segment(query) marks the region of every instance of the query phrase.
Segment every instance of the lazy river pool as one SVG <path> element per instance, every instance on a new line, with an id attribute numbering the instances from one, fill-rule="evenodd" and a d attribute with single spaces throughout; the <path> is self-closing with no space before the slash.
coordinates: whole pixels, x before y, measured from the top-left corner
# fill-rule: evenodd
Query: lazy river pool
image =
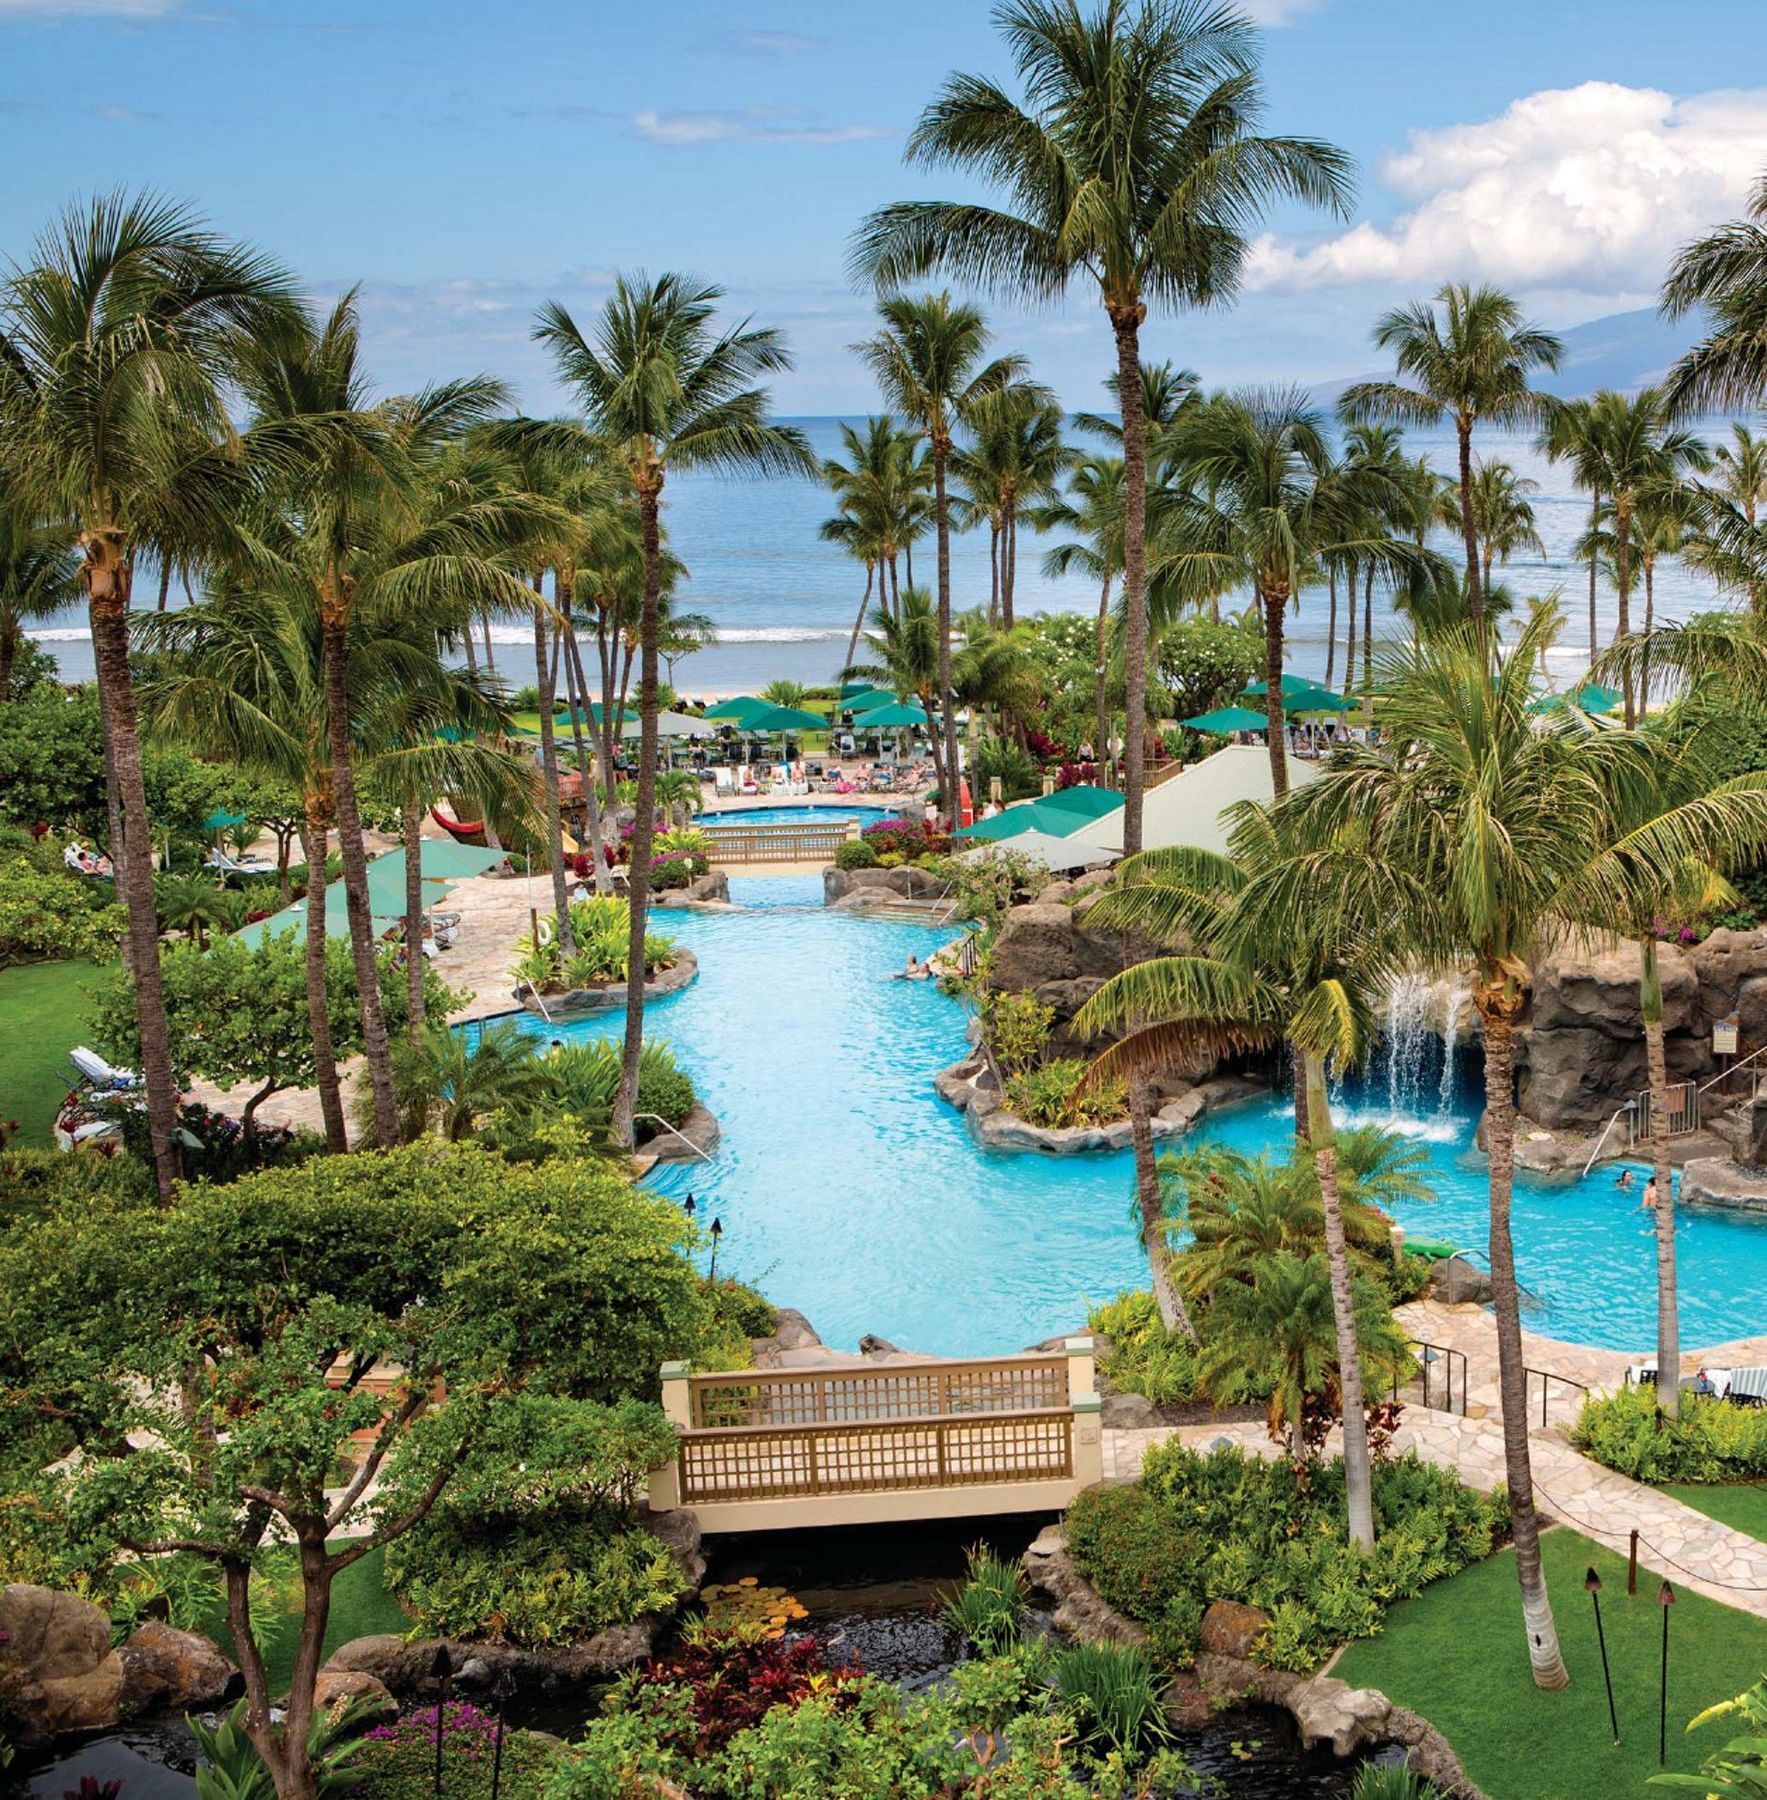
<path id="1" fill-rule="evenodd" d="M 806 1314 L 828 1344 L 851 1348 L 865 1332 L 927 1354 L 998 1355 L 1083 1326 L 1087 1305 L 1145 1281 L 1145 1262 L 1131 1217 L 1132 1162 L 1128 1152 L 1064 1158 L 980 1150 L 960 1115 L 936 1099 L 930 1076 L 966 1053 L 966 1009 L 928 984 L 889 979 L 911 952 L 923 957 L 951 931 L 823 909 L 820 874 L 733 881 L 731 898 L 753 910 L 659 916 L 656 929 L 692 947 L 700 961 L 698 980 L 649 1009 L 651 1031 L 669 1041 L 723 1128 L 714 1162 L 665 1165 L 652 1184 L 699 1201 L 702 1219 L 722 1219 L 720 1266 Z M 1643 1348 L 1655 1341 L 1654 1248 L 1650 1222 L 1607 1164 L 1581 1182 L 1517 1182 L 1512 1215 L 1528 1327 L 1549 1335 L 1613 1348 Z M 1435 1200 L 1396 1206 L 1396 1218 L 1415 1237 L 1455 1240 L 1484 1261 L 1486 1194 L 1482 1162 L 1472 1151 L 1473 1100 L 1430 1072 L 1395 1088 L 1371 1081 L 1339 1116 L 1387 1116 L 1426 1148 Z M 1767 1283 L 1767 1221 L 1707 1209 L 1682 1213 L 1679 1240 L 1682 1341 L 1695 1347 L 1760 1330 Z M 1244 1150 L 1285 1150 L 1293 1131 L 1286 1102 L 1257 1101 L 1212 1115 L 1204 1135 Z M 608 1015 L 558 1027 L 521 1014 L 523 1028 L 548 1037 L 618 1035 L 621 1019 Z"/>
<path id="2" fill-rule="evenodd" d="M 723 811 L 708 810 L 696 821 L 700 827 L 711 830 L 735 826 L 759 826 L 793 823 L 832 825 L 856 821 L 863 825 L 873 824 L 895 815 L 896 809 L 884 804 L 850 803 L 837 799 L 829 802 L 801 805 L 761 806 Z M 917 805 L 914 810 L 917 816 L 922 809 Z"/>

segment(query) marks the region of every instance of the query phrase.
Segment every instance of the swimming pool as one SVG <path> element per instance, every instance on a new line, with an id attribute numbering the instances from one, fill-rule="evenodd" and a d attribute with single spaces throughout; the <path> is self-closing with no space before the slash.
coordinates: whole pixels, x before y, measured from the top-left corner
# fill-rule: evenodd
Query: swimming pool
<path id="1" fill-rule="evenodd" d="M 896 810 L 888 805 L 838 800 L 798 806 L 768 806 L 705 812 L 699 819 L 700 826 L 715 830 L 722 826 L 770 825 L 783 823 L 832 824 L 857 820 L 863 824 L 871 824 L 893 815 Z"/>
<path id="2" fill-rule="evenodd" d="M 891 981 L 890 973 L 952 934 L 914 922 L 861 919 L 822 907 L 819 875 L 733 881 L 733 900 L 767 902 L 753 911 L 670 915 L 656 926 L 697 952 L 699 980 L 649 1009 L 652 1032 L 669 1040 L 724 1130 L 714 1163 L 669 1166 L 658 1185 L 696 1198 L 724 1227 L 719 1264 L 807 1315 L 829 1344 L 850 1348 L 867 1331 L 923 1352 L 976 1356 L 1016 1349 L 1082 1325 L 1088 1303 L 1145 1282 L 1145 1264 L 1131 1216 L 1132 1163 L 1128 1152 L 1069 1158 L 980 1151 L 960 1115 L 936 1100 L 929 1077 L 965 1053 L 966 1009 L 928 984 Z M 1650 1224 L 1608 1166 L 1568 1186 L 1518 1180 L 1512 1214 L 1527 1326 L 1546 1334 L 1608 1347 L 1645 1349 L 1655 1341 L 1654 1243 Z M 1703 1209 L 1683 1213 L 1679 1239 L 1682 1341 L 1696 1347 L 1761 1329 L 1767 1283 L 1767 1222 Z M 1439 1113 L 1434 1077 L 1416 1084 L 1403 1123 L 1427 1150 L 1437 1199 L 1394 1209 L 1407 1231 L 1483 1250 L 1487 1196 L 1481 1163 L 1470 1153 L 1474 1097 L 1453 1094 Z M 1205 1135 L 1242 1149 L 1284 1151 L 1292 1138 L 1292 1112 L 1280 1101 L 1258 1101 L 1211 1116 Z M 617 1016 L 559 1027 L 522 1015 L 525 1030 L 575 1037 L 619 1034 Z M 1387 1088 L 1371 1083 L 1364 1093 L 1386 1111 Z"/>

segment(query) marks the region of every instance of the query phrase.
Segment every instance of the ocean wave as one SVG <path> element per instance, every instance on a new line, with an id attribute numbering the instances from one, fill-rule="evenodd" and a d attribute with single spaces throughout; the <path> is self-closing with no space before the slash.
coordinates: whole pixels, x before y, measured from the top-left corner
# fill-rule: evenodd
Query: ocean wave
<path id="1" fill-rule="evenodd" d="M 46 643 L 63 642 L 90 642 L 90 633 L 87 627 L 55 627 L 27 628 L 25 635 L 33 640 Z"/>
<path id="2" fill-rule="evenodd" d="M 850 629 L 839 627 L 787 626 L 718 628 L 713 639 L 715 644 L 843 642 L 848 638 Z M 490 635 L 494 645 L 533 645 L 532 625 L 492 624 Z M 579 633 L 586 643 L 589 634 Z"/>

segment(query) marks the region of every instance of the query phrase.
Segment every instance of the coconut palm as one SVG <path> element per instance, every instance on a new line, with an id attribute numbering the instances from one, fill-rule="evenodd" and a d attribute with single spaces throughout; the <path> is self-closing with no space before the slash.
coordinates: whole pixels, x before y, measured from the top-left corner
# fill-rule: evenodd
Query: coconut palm
<path id="1" fill-rule="evenodd" d="M 1475 458 L 1470 488 L 1474 528 L 1480 551 L 1480 576 L 1483 589 L 1488 592 L 1492 584 L 1494 563 L 1507 564 L 1513 554 L 1526 550 L 1544 557 L 1545 547 L 1537 528 L 1537 517 L 1528 496 L 1539 491 L 1539 482 L 1519 475 L 1512 464 L 1499 458 Z M 1437 516 L 1444 527 L 1464 536 L 1460 490 L 1455 484 L 1444 481 L 1440 491 Z"/>
<path id="2" fill-rule="evenodd" d="M 1604 524 L 1604 500 L 1606 415 L 1591 398 L 1554 402 L 1546 410 L 1536 444 L 1551 459 L 1568 463 L 1575 484 L 1590 494 L 1589 522 L 1583 540 L 1588 572 L 1587 606 L 1590 661 L 1601 655 L 1597 614 L 1598 575 L 1602 561 L 1595 544 Z"/>
<path id="3" fill-rule="evenodd" d="M 193 873 L 166 873 L 155 881 L 156 905 L 162 930 L 178 931 L 191 938 L 199 949 L 207 947 L 209 928 L 225 926 L 228 920 L 226 897 L 218 883 L 210 877 Z"/>
<path id="4" fill-rule="evenodd" d="M 1398 426 L 1364 421 L 1350 424 L 1345 431 L 1342 463 L 1346 472 L 1377 472 L 1383 479 L 1370 523 L 1372 529 L 1408 537 L 1421 544 L 1426 535 L 1425 519 L 1437 493 L 1434 478 L 1424 479 L 1428 471 L 1402 454 L 1402 431 Z M 1392 573 L 1371 559 L 1365 562 L 1354 554 L 1338 553 L 1331 562 L 1343 571 L 1349 604 L 1344 682 L 1347 688 L 1356 681 L 1357 595 L 1360 582 L 1362 615 L 1363 687 L 1369 684 L 1373 650 L 1373 598 L 1377 581 L 1385 574 L 1391 585 Z"/>
<path id="5" fill-rule="evenodd" d="M 1185 847 L 1145 854 L 1124 864 L 1121 886 L 1100 896 L 1088 917 L 1113 928 L 1140 931 L 1162 944 L 1194 947 L 1136 964 L 1106 981 L 1075 1016 L 1076 1030 L 1125 1032 L 1093 1065 L 1098 1074 L 1130 1074 L 1181 1065 L 1201 1052 L 1221 1053 L 1287 1040 L 1296 1063 L 1296 1124 L 1317 1180 L 1338 1341 L 1350 1536 L 1364 1549 L 1373 1543 L 1372 1496 L 1348 1242 L 1339 1187 L 1328 1083 L 1363 1064 L 1372 1035 L 1369 997 L 1397 968 L 1398 943 L 1386 932 L 1398 899 L 1386 868 L 1369 857 L 1356 831 L 1304 848 L 1283 841 L 1262 809 L 1244 808 L 1233 829 L 1230 858 Z"/>
<path id="6" fill-rule="evenodd" d="M 1186 409 L 1201 399 L 1200 377 L 1193 369 L 1181 368 L 1170 361 L 1139 363 L 1139 408 L 1146 444 L 1154 454 L 1166 431 Z M 1120 447 L 1124 438 L 1120 413 L 1082 411 L 1074 416 L 1075 427 L 1086 434 L 1100 436 Z M 1118 387 L 1114 374 L 1101 383 L 1112 402 L 1117 401 Z"/>
<path id="7" fill-rule="evenodd" d="M 1767 395 L 1767 177 L 1765 173 L 1750 192 L 1745 218 L 1726 223 L 1680 250 L 1663 285 L 1661 304 L 1665 315 L 1675 320 L 1696 312 L 1712 323 L 1707 335 L 1672 366 L 1664 385 L 1667 406 L 1678 416 L 1690 416 L 1725 409 L 1741 411 L 1761 406 Z"/>
<path id="8" fill-rule="evenodd" d="M 1120 456 L 1081 455 L 1072 465 L 1065 492 L 1034 508 L 1029 515 L 1038 532 L 1071 532 L 1077 535 L 1047 551 L 1042 567 L 1047 576 L 1081 573 L 1099 586 L 1095 640 L 1094 747 L 1101 769 L 1108 763 L 1109 724 L 1107 680 L 1110 662 L 1108 640 L 1113 585 L 1120 579 L 1124 564 L 1124 468 Z"/>
<path id="9" fill-rule="evenodd" d="M 970 202 L 912 201 L 888 205 L 865 220 L 853 249 L 855 269 L 887 290 L 937 269 L 1016 297 L 1045 301 L 1080 279 L 1095 281 L 1115 340 L 1125 468 L 1124 654 L 1126 711 L 1125 848 L 1140 850 L 1146 723 L 1146 441 L 1141 410 L 1140 332 L 1150 304 L 1186 307 L 1220 303 L 1234 292 L 1245 259 L 1247 231 L 1270 202 L 1288 197 L 1343 212 L 1350 192 L 1349 163 L 1339 150 L 1315 140 L 1259 135 L 1252 128 L 1262 104 L 1254 31 L 1243 15 L 1207 0 L 1103 0 L 1088 14 L 1073 0 L 1007 0 L 996 16 L 1024 89 L 1023 105 L 986 77 L 953 75 L 909 136 L 907 160 L 971 173 L 1008 197 L 1003 208 Z"/>
<path id="10" fill-rule="evenodd" d="M 1342 557 L 1407 578 L 1436 570 L 1441 559 L 1393 534 L 1384 521 L 1409 505 L 1408 490 L 1394 472 L 1380 465 L 1335 464 L 1327 442 L 1324 416 L 1295 391 L 1256 391 L 1217 396 L 1186 414 L 1163 447 L 1172 482 L 1151 498 L 1154 603 L 1161 613 L 1241 584 L 1250 588 L 1262 622 L 1265 645 L 1265 701 L 1273 793 L 1279 797 L 1289 788 L 1282 685 L 1287 612 L 1326 562 Z"/>
<path id="11" fill-rule="evenodd" d="M 377 1140 L 386 1148 L 399 1142 L 399 1120 L 385 1011 L 379 987 L 352 726 L 351 618 L 358 609 L 392 617 L 410 607 L 456 627 L 492 603 L 515 609 L 532 601 L 508 562 L 557 518 L 545 500 L 523 491 L 459 491 L 433 480 L 436 460 L 465 434 L 481 427 L 506 404 L 502 385 L 485 378 L 441 384 L 412 397 L 375 402 L 363 368 L 354 295 L 346 294 L 324 318 L 294 315 L 278 333 L 260 336 L 236 375 L 259 431 L 286 439 L 272 483 L 275 527 L 248 534 L 232 552 L 247 573 L 278 586 L 301 585 L 312 595 L 319 619 L 331 784 Z"/>
<path id="12" fill-rule="evenodd" d="M 1731 422 L 1731 443 L 1717 445 L 1713 451 L 1713 486 L 1741 511 L 1749 525 L 1757 524 L 1760 509 L 1767 500 L 1767 436 L 1757 437 L 1748 426 L 1739 422 Z"/>
<path id="13" fill-rule="evenodd" d="M 899 695 L 914 694 L 930 721 L 935 719 L 934 691 L 940 677 L 941 660 L 949 667 L 949 651 L 941 658 L 939 625 L 932 598 L 922 589 L 911 587 L 903 589 L 898 610 L 893 613 L 881 604 L 874 609 L 866 643 L 871 658 L 842 669 L 840 680 L 871 680 L 887 686 Z M 948 793 L 943 733 L 935 725 L 929 736 L 937 779 Z"/>
<path id="14" fill-rule="evenodd" d="M 16 485 L 0 466 L 0 705 L 11 699 L 14 667 L 28 621 L 49 617 L 82 594 L 79 554 L 67 533 L 45 530 L 35 512 L 23 502 Z"/>
<path id="15" fill-rule="evenodd" d="M 944 744 L 944 807 L 948 817 L 957 817 L 958 761 L 955 710 L 950 704 L 950 640 L 953 624 L 950 566 L 951 506 L 947 480 L 957 430 L 969 422 L 979 402 L 1019 379 L 1025 370 L 1022 359 L 1013 355 L 985 360 L 990 335 L 979 311 L 945 293 L 915 297 L 893 295 L 879 302 L 880 331 L 854 348 L 868 366 L 886 400 L 899 415 L 913 421 L 928 439 L 933 481 L 938 641 L 938 688 Z"/>
<path id="16" fill-rule="evenodd" d="M 1493 288 L 1448 283 L 1431 302 L 1415 302 L 1386 313 L 1374 327 L 1375 345 L 1394 354 L 1400 380 L 1354 384 L 1340 398 L 1340 406 L 1350 419 L 1382 418 L 1401 424 L 1453 424 L 1457 446 L 1460 520 L 1466 555 L 1466 588 L 1475 620 L 1483 615 L 1477 505 L 1473 492 L 1472 435 L 1479 423 L 1508 424 L 1531 422 L 1540 415 L 1540 397 L 1527 385 L 1531 370 L 1556 368 L 1564 350 L 1560 340 L 1525 321 L 1515 300 Z"/>
<path id="17" fill-rule="evenodd" d="M 968 497 L 969 507 L 990 524 L 994 588 L 988 615 L 990 622 L 1009 631 L 1014 627 L 1019 520 L 1024 511 L 1051 497 L 1067 459 L 1062 442 L 1064 415 L 1048 390 L 1033 383 L 1015 382 L 977 402 L 970 414 L 971 441 L 955 453 L 951 470 Z"/>
<path id="18" fill-rule="evenodd" d="M 839 544 L 866 568 L 866 584 L 845 660 L 852 662 L 870 605 L 874 581 L 882 603 L 892 608 L 900 601 L 902 557 L 908 558 L 908 581 L 912 585 L 912 544 L 932 521 L 930 454 L 916 431 L 902 429 L 887 414 L 869 417 L 863 434 L 844 423 L 840 428 L 848 462 L 831 458 L 822 463 L 823 478 L 839 502 L 839 512 L 820 527 L 823 540 Z"/>
<path id="19" fill-rule="evenodd" d="M 259 255 L 216 237 L 184 209 L 156 199 L 115 194 L 70 208 L 38 241 L 27 263 L 11 274 L 0 297 L 0 416 L 18 505 L 78 543 L 121 841 L 110 846 L 129 920 L 125 956 L 134 985 L 153 1159 L 162 1201 L 178 1174 L 174 1085 L 161 986 L 150 839 L 128 640 L 133 575 L 139 557 L 154 552 L 156 533 L 182 543 L 225 535 L 250 472 L 223 402 L 221 379 L 243 336 L 277 326 L 293 305 L 289 278 Z"/>
<path id="20" fill-rule="evenodd" d="M 534 335 L 549 347 L 561 379 L 574 391 L 594 432 L 628 484 L 639 513 L 643 581 L 639 619 L 640 729 L 636 820 L 630 859 L 631 965 L 641 967 L 649 892 L 649 868 L 655 825 L 659 648 L 664 562 L 661 525 L 662 495 L 669 470 L 699 468 L 731 473 L 813 475 L 817 468 L 802 434 L 770 419 L 768 395 L 756 379 L 789 368 L 790 359 L 779 333 L 742 324 L 721 332 L 713 324 L 722 290 L 673 273 L 653 279 L 620 277 L 595 326 L 586 334 L 563 306 L 548 302 L 539 315 Z M 621 1084 L 613 1122 L 614 1142 L 629 1148 L 643 1035 L 643 982 L 633 979 L 628 987 Z"/>
<path id="21" fill-rule="evenodd" d="M 407 1140 L 433 1128 L 449 1142 L 461 1142 L 473 1136 L 483 1122 L 494 1113 L 521 1115 L 543 1108 L 554 1091 L 554 1079 L 533 1038 L 511 1021 L 485 1023 L 475 1037 L 438 1025 L 428 1027 L 414 1044 L 402 1046 L 397 1059 L 400 1101 Z"/>
<path id="22" fill-rule="evenodd" d="M 1527 1013 L 1535 964 L 1570 923 L 1621 917 L 1639 894 L 1673 887 L 1690 859 L 1713 862 L 1753 840 L 1762 825 L 1761 777 L 1660 813 L 1634 830 L 1621 829 L 1619 797 L 1649 786 L 1663 749 L 1656 734 L 1602 730 L 1568 710 L 1544 722 L 1530 710 L 1534 665 L 1558 624 L 1556 608 L 1544 608 L 1524 626 L 1512 653 L 1494 671 L 1487 632 L 1474 620 L 1384 656 L 1382 742 L 1347 747 L 1314 782 L 1281 804 L 1276 828 L 1300 842 L 1321 843 L 1354 831 L 1395 883 L 1391 923 L 1427 965 L 1444 969 L 1471 966 L 1471 995 L 1484 1035 L 1490 1203 L 1490 1251 L 1506 1464 L 1525 1628 L 1536 1683 L 1553 1688 L 1566 1681 L 1540 1558 L 1528 1443 L 1524 1368 L 1510 1213 L 1515 1137 L 1515 1030 Z"/>

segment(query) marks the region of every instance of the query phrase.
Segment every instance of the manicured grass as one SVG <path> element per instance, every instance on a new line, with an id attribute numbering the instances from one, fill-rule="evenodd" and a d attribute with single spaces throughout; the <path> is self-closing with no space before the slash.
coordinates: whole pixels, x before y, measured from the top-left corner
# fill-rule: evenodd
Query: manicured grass
<path id="1" fill-rule="evenodd" d="M 1706 1515 L 1758 1539 L 1767 1541 L 1767 1483 L 1751 1483 L 1713 1486 L 1684 1484 L 1665 1485 L 1661 1491 Z"/>
<path id="2" fill-rule="evenodd" d="M 72 1080 L 66 1054 L 83 1039 L 89 1014 L 89 990 L 102 971 L 87 963 L 47 962 L 0 968 L 0 1090 L 0 1119 L 19 1121 L 19 1144 L 47 1148 L 53 1141 L 53 1121 Z"/>
<path id="3" fill-rule="evenodd" d="M 1331 1671 L 1354 1686 L 1372 1686 L 1432 1721 L 1452 1743 L 1473 1783 L 1492 1796 L 1561 1800 L 1636 1793 L 1657 1767 L 1659 1656 L 1662 1626 L 1658 1578 L 1641 1570 L 1638 1595 L 1627 1597 L 1625 1560 L 1561 1527 L 1545 1534 L 1543 1551 L 1570 1687 L 1543 1694 L 1531 1683 L 1512 1553 L 1507 1550 L 1430 1587 L 1420 1598 L 1393 1606 L 1381 1637 L 1351 1643 Z M 1688 1736 L 1684 1726 L 1704 1706 L 1739 1693 L 1767 1672 L 1767 1622 L 1678 1588 L 1670 1622 L 1667 1768 L 1687 1772 L 1728 1739 L 1722 1724 Z M 1585 1569 L 1593 1565 L 1602 1579 L 1602 1611 L 1622 1741 L 1613 1745 L 1591 1603 L 1583 1588 Z"/>
<path id="4" fill-rule="evenodd" d="M 407 1633 L 412 1623 L 385 1586 L 382 1552 L 376 1549 L 342 1572 L 333 1585 L 324 1649 L 326 1656 L 353 1638 L 380 1633 Z M 255 1633 L 263 1642 L 266 1666 L 273 1694 L 284 1691 L 292 1673 L 299 1611 L 290 1613 L 286 1627 L 270 1638 L 259 1624 Z M 233 1638 L 225 1623 L 224 1609 L 218 1604 L 212 1618 L 201 1627 L 230 1655 L 234 1655 Z"/>

